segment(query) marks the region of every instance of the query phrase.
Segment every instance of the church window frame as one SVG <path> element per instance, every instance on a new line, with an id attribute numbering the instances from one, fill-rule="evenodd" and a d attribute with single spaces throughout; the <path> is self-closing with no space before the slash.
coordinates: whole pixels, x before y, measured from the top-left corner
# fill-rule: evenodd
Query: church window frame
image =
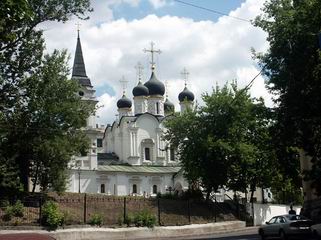
<path id="1" fill-rule="evenodd" d="M 175 161 L 175 149 L 174 148 L 170 148 L 170 161 Z"/>
<path id="2" fill-rule="evenodd" d="M 157 194 L 158 193 L 157 190 L 157 186 L 155 183 L 152 188 L 152 192 L 153 194 Z"/>
<path id="3" fill-rule="evenodd" d="M 151 159 L 151 153 L 150 155 L 151 151 L 149 147 L 145 147 L 144 150 L 144 159 L 148 161 L 152 160 Z"/>
<path id="4" fill-rule="evenodd" d="M 106 193 L 106 191 L 105 184 L 101 184 L 100 187 L 100 193 Z"/>
<path id="5" fill-rule="evenodd" d="M 132 192 L 133 194 L 137 194 L 137 184 L 133 184 L 132 187 Z"/>
<path id="6" fill-rule="evenodd" d="M 97 138 L 97 147 L 103 147 L 103 139 L 101 138 Z"/>

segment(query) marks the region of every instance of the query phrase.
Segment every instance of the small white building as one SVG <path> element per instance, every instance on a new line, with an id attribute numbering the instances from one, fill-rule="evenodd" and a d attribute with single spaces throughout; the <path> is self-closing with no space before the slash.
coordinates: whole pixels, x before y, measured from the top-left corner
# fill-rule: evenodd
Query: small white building
<path id="1" fill-rule="evenodd" d="M 125 91 L 117 103 L 119 118 L 110 125 L 104 126 L 97 126 L 95 114 L 88 118 L 87 125 L 84 129 L 91 142 L 89 150 L 81 156 L 76 156 L 72 159 L 71 166 L 70 181 L 66 191 L 73 192 L 100 193 L 114 195 L 135 195 L 148 196 L 175 191 L 180 192 L 188 187 L 187 181 L 182 177 L 180 164 L 174 149 L 168 143 L 163 140 L 162 135 L 165 130 L 164 125 L 166 118 L 174 112 L 174 106 L 168 98 L 164 99 L 165 87 L 163 83 L 157 79 L 155 72 L 154 54 L 160 50 L 153 50 L 153 43 L 148 51 L 152 54 L 151 69 L 151 76 L 143 85 L 140 73 L 138 85 L 133 88 L 133 103 L 126 95 Z M 77 44 L 72 74 L 72 79 L 79 82 L 81 86 L 79 94 L 84 101 L 89 101 L 96 106 L 97 100 L 95 96 L 95 91 L 87 75 L 83 58 L 80 39 L 78 32 Z M 185 88 L 179 95 L 181 111 L 193 106 L 194 102 L 194 94 L 188 90 L 185 83 Z"/>

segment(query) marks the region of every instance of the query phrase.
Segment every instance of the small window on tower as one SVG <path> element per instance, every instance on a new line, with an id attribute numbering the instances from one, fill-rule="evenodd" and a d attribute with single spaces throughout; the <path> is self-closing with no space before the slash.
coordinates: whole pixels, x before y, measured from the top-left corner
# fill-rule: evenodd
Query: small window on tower
<path id="1" fill-rule="evenodd" d="M 157 102 L 156 105 L 156 113 L 159 114 L 159 102 Z"/>
<path id="2" fill-rule="evenodd" d="M 150 148 L 145 148 L 145 160 L 150 160 Z"/>
<path id="3" fill-rule="evenodd" d="M 80 97 L 84 96 L 84 92 L 83 91 L 79 91 L 79 96 L 82 96 Z"/>
<path id="4" fill-rule="evenodd" d="M 97 141 L 97 147 L 102 147 L 103 145 L 103 139 L 98 138 Z"/>

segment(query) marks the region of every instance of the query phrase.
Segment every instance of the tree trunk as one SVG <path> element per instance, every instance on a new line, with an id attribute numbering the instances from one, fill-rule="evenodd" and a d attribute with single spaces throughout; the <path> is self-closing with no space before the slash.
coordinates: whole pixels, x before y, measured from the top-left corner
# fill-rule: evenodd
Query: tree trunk
<path id="1" fill-rule="evenodd" d="M 212 188 L 210 187 L 207 188 L 206 198 L 206 202 L 209 202 L 210 198 L 210 193 L 212 192 Z"/>
<path id="2" fill-rule="evenodd" d="M 39 162 L 37 162 L 37 164 L 34 178 L 32 192 L 33 194 L 35 191 L 38 179 L 39 169 Z"/>

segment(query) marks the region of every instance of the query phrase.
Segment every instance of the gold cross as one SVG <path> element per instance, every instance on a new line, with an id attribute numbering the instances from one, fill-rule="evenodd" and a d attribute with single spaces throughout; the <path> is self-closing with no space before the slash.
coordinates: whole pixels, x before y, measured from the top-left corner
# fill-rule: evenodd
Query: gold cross
<path id="1" fill-rule="evenodd" d="M 182 70 L 181 74 L 183 77 L 185 84 L 186 87 L 187 85 L 188 77 L 189 73 L 185 67 L 184 66 L 183 72 Z"/>
<path id="2" fill-rule="evenodd" d="M 78 22 L 75 24 L 77 26 L 77 30 L 79 34 L 81 24 Z"/>
<path id="3" fill-rule="evenodd" d="M 154 44 L 155 46 L 154 42 L 151 42 L 151 49 L 146 49 L 144 48 L 143 50 L 146 54 L 146 52 L 150 52 L 151 54 L 151 62 L 150 62 L 152 66 L 152 70 L 154 70 L 155 66 L 154 57 L 154 53 L 156 53 L 160 54 L 161 52 L 161 50 L 160 49 L 156 50 L 154 48 Z"/>
<path id="4" fill-rule="evenodd" d="M 135 67 L 135 68 L 137 72 L 137 74 L 139 81 L 142 79 L 143 73 L 143 69 L 144 69 L 141 63 L 139 61 L 136 66 Z"/>
<path id="5" fill-rule="evenodd" d="M 128 81 L 126 80 L 124 76 L 121 76 L 123 77 L 119 80 L 120 84 L 121 82 L 123 93 L 124 96 L 126 91 Z"/>

